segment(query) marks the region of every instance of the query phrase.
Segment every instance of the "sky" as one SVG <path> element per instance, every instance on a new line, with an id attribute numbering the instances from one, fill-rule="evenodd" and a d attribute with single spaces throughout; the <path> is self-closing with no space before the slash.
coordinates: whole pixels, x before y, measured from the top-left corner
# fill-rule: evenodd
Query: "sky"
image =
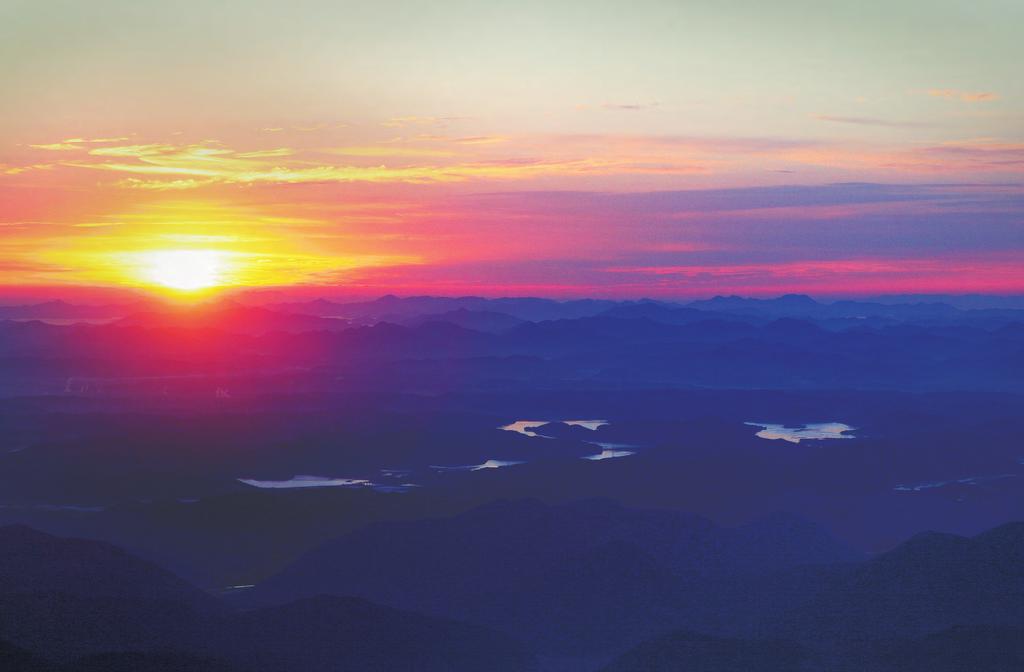
<path id="1" fill-rule="evenodd" d="M 704 1 L 327 1 L 0 0 L 0 298 L 99 300 L 137 291 L 186 296 L 245 291 L 268 296 L 372 296 L 386 293 L 688 298 L 725 294 L 1024 293 L 1024 40 L 1024 4 L 1018 0 Z"/>

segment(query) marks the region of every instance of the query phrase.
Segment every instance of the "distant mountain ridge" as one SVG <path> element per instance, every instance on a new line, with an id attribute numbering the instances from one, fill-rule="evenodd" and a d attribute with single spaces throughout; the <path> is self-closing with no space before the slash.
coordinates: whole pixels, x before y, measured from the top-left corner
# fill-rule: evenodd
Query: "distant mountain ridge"
<path id="1" fill-rule="evenodd" d="M 418 316 L 451 312 L 461 310 L 503 313 L 521 320 L 533 321 L 591 316 L 618 304 L 614 301 L 606 300 L 585 299 L 562 301 L 532 297 L 487 298 L 473 296 L 453 297 L 420 296 L 402 297 L 387 295 L 371 301 L 337 302 L 321 299 L 312 301 L 267 304 L 266 307 L 284 312 L 313 314 L 323 316 L 342 317 L 364 322 L 382 321 L 389 317 L 403 320 Z"/>
<path id="2" fill-rule="evenodd" d="M 168 306 L 130 314 L 116 322 L 116 326 L 155 329 L 211 329 L 234 333 L 260 335 L 277 332 L 286 333 L 302 333 L 322 331 L 340 331 L 349 327 L 345 321 L 300 314 L 288 314 L 260 307 L 246 306 L 232 302 L 222 302 L 214 304 L 195 306 Z"/>
<path id="3" fill-rule="evenodd" d="M 825 320 L 879 318 L 902 321 L 907 319 L 956 320 L 968 314 L 1004 319 L 1024 312 L 1024 297 L 969 295 L 894 295 L 864 299 L 816 300 L 803 294 L 788 294 L 773 298 L 722 296 L 692 301 L 579 299 L 559 300 L 534 297 L 505 297 L 501 298 L 426 296 L 398 297 L 390 294 L 373 300 L 348 302 L 320 298 L 306 301 L 259 302 L 243 296 L 236 300 L 225 299 L 211 304 L 254 306 L 284 314 L 350 319 L 359 325 L 389 320 L 404 323 L 429 316 L 447 315 L 454 319 L 466 312 L 502 314 L 524 322 L 589 317 L 601 314 L 618 317 L 646 317 L 680 323 L 707 317 L 706 313 L 725 313 L 740 318 L 766 318 L 793 317 Z M 121 304 L 79 305 L 60 300 L 31 304 L 0 306 L 0 319 L 92 319 L 125 317 L 137 313 L 166 311 L 161 302 L 154 299 Z"/>
<path id="4" fill-rule="evenodd" d="M 6 305 L 0 306 L 0 320 L 7 319 L 62 319 L 66 320 L 75 319 L 112 319 L 151 308 L 159 304 L 155 301 L 140 301 L 122 304 L 81 305 L 73 304 L 63 300 L 53 300 L 40 303 L 16 305 Z"/>
<path id="5" fill-rule="evenodd" d="M 1022 389 L 1021 368 L 1012 364 L 1024 361 L 1024 311 L 958 313 L 966 322 L 836 318 L 800 318 L 759 313 L 750 315 L 636 304 L 581 317 L 521 322 L 506 314 L 469 311 L 408 316 L 409 327 L 378 320 L 367 326 L 341 319 L 281 313 L 265 308 L 223 304 L 188 310 L 174 309 L 137 314 L 108 325 L 55 326 L 33 322 L 0 322 L 0 363 L 17 389 L 23 388 L 18 378 L 38 375 L 63 381 L 76 376 L 119 377 L 195 373 L 214 368 L 219 372 L 290 368 L 321 369 L 358 362 L 366 369 L 373 363 L 452 360 L 470 367 L 484 358 L 536 357 L 547 361 L 549 375 L 615 385 L 626 379 L 645 386 L 776 387 L 878 389 Z M 488 373 L 489 379 L 522 375 L 510 362 L 507 371 Z M 445 380 L 442 370 L 433 379 Z"/>

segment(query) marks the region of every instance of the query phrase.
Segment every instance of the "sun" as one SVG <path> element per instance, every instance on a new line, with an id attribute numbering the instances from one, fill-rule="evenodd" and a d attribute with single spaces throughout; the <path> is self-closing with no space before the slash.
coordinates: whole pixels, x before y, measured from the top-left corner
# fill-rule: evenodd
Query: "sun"
<path id="1" fill-rule="evenodd" d="M 215 250 L 162 250 L 139 253 L 137 257 L 140 275 L 148 282 L 170 289 L 185 292 L 194 292 L 215 287 L 224 284 L 225 280 L 224 276 L 228 266 L 227 253 Z"/>

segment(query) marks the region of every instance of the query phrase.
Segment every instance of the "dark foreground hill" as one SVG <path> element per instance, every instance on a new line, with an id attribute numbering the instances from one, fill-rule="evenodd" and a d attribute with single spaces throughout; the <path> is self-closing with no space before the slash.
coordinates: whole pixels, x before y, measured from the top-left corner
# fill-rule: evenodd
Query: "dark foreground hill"
<path id="1" fill-rule="evenodd" d="M 603 500 L 552 506 L 533 501 L 500 501 L 452 518 L 372 525 L 325 545 L 255 591 L 256 598 L 287 597 L 281 604 L 245 610 L 195 588 L 158 567 L 104 543 L 53 537 L 24 527 L 0 528 L 0 658 L 4 672 L 360 672 L 364 670 L 434 672 L 594 670 L 607 663 L 607 672 L 687 670 L 726 672 L 828 670 L 832 672 L 1005 672 L 1020 669 L 1024 623 L 1024 523 L 1007 524 L 971 538 L 931 533 L 916 536 L 886 554 L 862 561 L 812 525 L 780 515 L 740 528 L 723 528 L 698 517 L 670 512 L 627 509 Z"/>
<path id="2" fill-rule="evenodd" d="M 183 670 L 219 672 L 236 669 L 275 672 L 307 672 L 345 670 L 404 670 L 432 672 L 484 669 L 512 672 L 530 669 L 532 657 L 509 637 L 478 627 L 374 605 L 355 598 L 320 598 L 241 613 L 162 570 L 104 543 L 52 537 L 23 527 L 0 528 L 0 641 L 8 642 L 0 650 L 0 659 L 11 662 L 4 670 L 112 671 Z"/>
<path id="3" fill-rule="evenodd" d="M 748 640 L 712 637 L 683 631 L 665 635 L 639 645 L 620 656 L 601 672 L 667 672 L 681 670 L 688 672 L 798 672 L 805 655 L 800 646 L 793 642 L 781 640 Z"/>
<path id="4" fill-rule="evenodd" d="M 748 585 L 747 603 L 762 611 L 758 639 L 723 636 L 709 637 L 688 631 L 676 631 L 641 643 L 612 662 L 604 672 L 662 672 L 688 670 L 715 672 L 765 670 L 781 672 L 811 669 L 841 672 L 1009 672 L 1024 667 L 1024 524 L 1013 522 L 972 538 L 932 533 L 919 534 L 890 552 L 865 562 L 838 567 L 823 576 L 782 574 L 767 578 L 761 586 Z M 733 602 L 731 616 L 742 621 L 740 602 Z M 768 596 L 781 617 L 772 619 Z"/>
<path id="5" fill-rule="evenodd" d="M 533 500 L 499 501 L 451 518 L 373 525 L 323 545 L 254 590 L 254 598 L 265 601 L 291 600 L 320 593 L 355 595 L 397 607 L 483 623 L 522 638 L 545 651 L 610 650 L 699 617 L 704 604 L 693 605 L 694 596 L 707 590 L 709 584 L 755 577 L 791 567 L 849 561 L 858 556 L 812 524 L 787 516 L 773 516 L 753 525 L 725 529 L 699 517 L 675 512 L 626 509 L 607 500 L 593 500 L 552 507 Z"/>
<path id="6" fill-rule="evenodd" d="M 550 507 L 533 501 L 497 502 L 453 518 L 372 525 L 322 546 L 253 591 L 255 599 L 288 600 L 319 592 L 359 595 L 385 604 L 484 624 L 523 639 L 544 654 L 567 655 L 577 651 L 612 652 L 677 628 L 735 638 L 757 637 L 798 642 L 815 660 L 860 655 L 865 643 L 896 637 L 912 640 L 953 627 L 1024 627 L 1024 524 L 1008 524 L 973 538 L 933 534 L 918 536 L 885 554 L 863 562 L 815 526 L 780 515 L 741 528 L 721 528 L 701 518 L 670 512 L 629 510 L 602 500 Z"/>
<path id="7" fill-rule="evenodd" d="M 891 551 L 851 569 L 828 584 L 822 592 L 779 625 L 781 632 L 796 636 L 814 633 L 815 638 L 844 641 L 882 637 L 893 634 L 916 637 L 957 626 L 996 627 L 1024 627 L 1024 523 L 1009 523 L 971 538 L 948 534 L 928 533 L 919 534 Z"/>
<path id="8" fill-rule="evenodd" d="M 827 670 L 831 672 L 1016 672 L 1024 668 L 1024 629 L 977 627 L 957 627 L 916 639 L 892 639 L 874 643 L 829 659 L 814 655 L 807 647 L 790 640 L 750 640 L 706 636 L 684 631 L 674 632 L 640 644 L 617 658 L 600 672 L 799 672 L 807 670 Z"/>

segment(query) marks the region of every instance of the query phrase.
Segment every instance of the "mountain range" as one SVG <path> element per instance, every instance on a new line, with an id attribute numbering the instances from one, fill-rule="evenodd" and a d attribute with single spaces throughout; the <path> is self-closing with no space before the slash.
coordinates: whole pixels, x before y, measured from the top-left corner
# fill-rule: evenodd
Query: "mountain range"
<path id="1" fill-rule="evenodd" d="M 185 660 L 195 670 L 510 670 L 566 670 L 571 661 L 609 672 L 681 670 L 869 670 L 926 669 L 921 658 L 937 660 L 936 650 L 953 650 L 953 660 L 969 661 L 971 667 L 953 668 L 946 659 L 933 669 L 1007 670 L 1020 659 L 1022 648 L 1010 643 L 1024 628 L 1024 522 L 1005 525 L 970 538 L 930 533 L 916 536 L 887 553 L 864 560 L 810 524 L 779 515 L 754 526 L 724 529 L 692 515 L 625 509 L 609 502 L 587 501 L 554 507 L 528 501 L 495 503 L 452 518 L 370 526 L 323 545 L 260 586 L 218 598 L 198 590 L 160 568 L 105 543 L 53 537 L 22 526 L 1 527 L 0 655 L 10 670 L 169 669 Z"/>

